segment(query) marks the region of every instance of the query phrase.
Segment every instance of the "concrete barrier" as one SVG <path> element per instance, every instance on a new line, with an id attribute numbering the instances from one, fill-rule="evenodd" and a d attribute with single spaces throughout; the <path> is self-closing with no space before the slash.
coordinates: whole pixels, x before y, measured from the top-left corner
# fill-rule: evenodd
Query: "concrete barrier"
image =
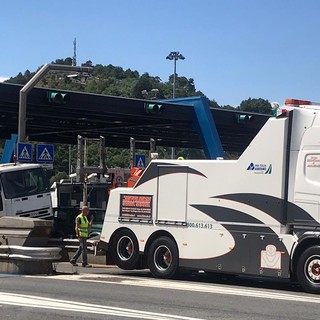
<path id="1" fill-rule="evenodd" d="M 53 221 L 34 218 L 13 217 L 7 216 L 0 216 L 0 273 L 23 274 L 51 274 L 53 271 L 53 262 L 61 259 L 61 248 L 57 247 L 47 247 L 50 235 L 53 229 Z"/>
<path id="2" fill-rule="evenodd" d="M 0 248 L 0 273 L 21 274 L 49 274 L 53 273 L 53 262 L 61 259 L 61 248 L 55 247 L 47 247 L 43 248 L 39 247 L 29 247 L 1 245 Z"/>
<path id="3" fill-rule="evenodd" d="M 15 217 L 7 216 L 0 216 L 0 245 L 9 245 L 32 246 L 39 246 L 37 247 L 47 246 L 48 240 L 53 228 L 53 220 L 47 220 L 32 218 Z"/>

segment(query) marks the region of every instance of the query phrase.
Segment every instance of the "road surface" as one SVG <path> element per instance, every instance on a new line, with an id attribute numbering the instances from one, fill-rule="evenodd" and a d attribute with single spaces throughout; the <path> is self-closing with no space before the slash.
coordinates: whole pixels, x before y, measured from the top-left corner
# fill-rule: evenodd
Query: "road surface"
<path id="1" fill-rule="evenodd" d="M 75 268 L 65 263 L 60 264 L 55 275 L 49 276 L 23 276 L 0 274 L 0 320 L 16 320 L 105 319 L 135 319 L 172 320 L 229 319 L 245 320 L 252 319 L 266 319 L 270 320 L 287 319 L 293 320 L 318 319 L 320 307 L 320 296 L 303 293 L 300 288 L 287 282 L 261 281 L 255 278 L 235 278 L 217 277 L 211 278 L 203 273 L 185 276 L 179 279 L 171 280 L 153 279 L 148 271 L 123 271 L 116 268 Z"/>

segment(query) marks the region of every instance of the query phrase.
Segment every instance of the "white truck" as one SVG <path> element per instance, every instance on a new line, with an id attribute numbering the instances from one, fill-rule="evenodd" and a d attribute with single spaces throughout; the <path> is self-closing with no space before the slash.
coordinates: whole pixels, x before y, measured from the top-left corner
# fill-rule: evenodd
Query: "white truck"
<path id="1" fill-rule="evenodd" d="M 298 281 L 305 292 L 320 293 L 320 104 L 290 99 L 282 109 L 280 115 L 269 119 L 237 160 L 155 160 L 151 162 L 133 188 L 117 188 L 111 191 L 100 239 L 100 247 L 107 251 L 107 263 L 114 263 L 122 269 L 129 269 L 149 268 L 154 277 L 171 278 L 182 269 L 235 274 L 257 275 L 268 277 L 288 278 Z"/>
<path id="2" fill-rule="evenodd" d="M 9 163 L 0 165 L 0 216 L 10 216 L 27 217 L 49 219 L 53 218 L 53 215 L 51 201 L 49 180 L 47 176 L 46 171 L 40 164 L 29 164 Z"/>

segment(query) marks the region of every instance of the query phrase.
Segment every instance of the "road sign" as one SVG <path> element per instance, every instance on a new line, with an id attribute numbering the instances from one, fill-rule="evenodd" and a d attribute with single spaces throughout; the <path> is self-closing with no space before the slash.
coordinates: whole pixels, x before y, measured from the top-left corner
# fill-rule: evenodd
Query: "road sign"
<path id="1" fill-rule="evenodd" d="M 144 169 L 146 166 L 146 156 L 144 155 L 138 154 L 136 155 L 135 156 L 135 162 L 134 166 L 139 168 Z"/>
<path id="2" fill-rule="evenodd" d="M 37 156 L 37 162 L 46 163 L 53 163 L 54 159 L 54 146 L 51 144 L 38 144 L 37 147 L 36 158 Z"/>
<path id="3" fill-rule="evenodd" d="M 32 144 L 30 143 L 18 143 L 17 148 L 17 161 L 22 162 L 32 162 Z"/>

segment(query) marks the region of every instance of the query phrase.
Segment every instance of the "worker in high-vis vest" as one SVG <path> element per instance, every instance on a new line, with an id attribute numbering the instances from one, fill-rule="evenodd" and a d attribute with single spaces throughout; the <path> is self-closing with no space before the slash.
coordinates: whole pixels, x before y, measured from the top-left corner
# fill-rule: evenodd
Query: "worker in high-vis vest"
<path id="1" fill-rule="evenodd" d="M 77 261 L 77 260 L 80 256 L 82 253 L 82 267 L 90 267 L 92 266 L 88 264 L 87 255 L 87 239 L 89 235 L 89 231 L 93 221 L 93 215 L 91 215 L 91 217 L 90 222 L 87 217 L 89 214 L 89 207 L 87 206 L 83 206 L 80 214 L 76 217 L 75 224 L 75 231 L 79 241 L 79 246 L 75 254 L 70 261 L 70 263 L 74 266 L 78 266 Z"/>

